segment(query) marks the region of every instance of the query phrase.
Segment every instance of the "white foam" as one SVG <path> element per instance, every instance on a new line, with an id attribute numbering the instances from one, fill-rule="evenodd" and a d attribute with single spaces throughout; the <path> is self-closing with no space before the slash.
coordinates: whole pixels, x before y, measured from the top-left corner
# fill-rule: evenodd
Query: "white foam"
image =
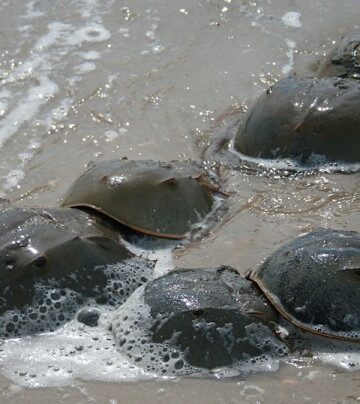
<path id="1" fill-rule="evenodd" d="M 302 13 L 290 11 L 285 14 L 284 14 L 282 18 L 281 18 L 284 24 L 291 27 L 298 28 L 302 27 L 302 24 L 300 20 L 301 14 Z"/>
<path id="2" fill-rule="evenodd" d="M 41 11 L 35 9 L 36 2 L 33 0 L 26 4 L 26 11 L 25 15 L 20 16 L 25 19 L 32 19 L 40 17 L 45 15 L 45 13 Z"/>
<path id="3" fill-rule="evenodd" d="M 59 77 L 63 75 L 56 75 L 57 66 L 68 54 L 73 53 L 76 48 L 84 44 L 100 43 L 110 38 L 111 34 L 103 25 L 101 15 L 107 7 L 97 0 L 79 0 L 75 11 L 82 10 L 84 18 L 80 27 L 66 21 L 53 21 L 48 24 L 46 32 L 41 36 L 36 37 L 34 45 L 25 50 L 24 54 L 29 56 L 24 60 L 19 60 L 14 68 L 2 72 L 0 100 L 0 146 L 9 138 L 20 131 L 27 124 L 27 134 L 31 134 L 31 125 L 44 126 L 45 131 L 53 128 L 54 121 L 62 121 L 67 115 L 73 103 L 73 98 L 69 97 L 58 100 L 53 108 L 48 107 L 59 93 L 59 86 L 53 77 Z M 7 191 L 16 186 L 23 177 L 23 167 L 33 154 L 29 153 L 26 157 L 19 156 L 20 161 L 4 178 L 3 189 Z M 90 61 L 101 58 L 100 51 L 90 50 L 79 52 L 82 58 L 89 61 L 74 68 L 82 74 L 95 70 L 97 66 Z M 25 4 L 25 13 L 22 17 L 29 19 L 41 17 L 44 13 L 40 10 L 41 2 L 30 1 Z M 34 28 L 32 25 L 28 24 L 19 28 L 22 38 L 29 38 Z M 70 79 L 64 79 L 75 84 L 83 79 L 78 75 Z M 21 84 L 20 89 L 14 94 L 14 88 L 17 83 Z M 16 96 L 16 102 L 11 102 Z M 35 145 L 29 145 L 30 150 Z"/>
<path id="4" fill-rule="evenodd" d="M 1 81 L 2 85 L 25 79 L 30 76 L 37 73 L 38 70 L 43 71 L 51 67 L 50 61 L 51 57 L 51 53 L 46 53 L 45 51 L 52 47 L 62 38 L 67 36 L 71 31 L 72 26 L 71 25 L 58 22 L 52 22 L 48 27 L 49 32 L 38 39 L 31 52 L 31 56 L 20 64 L 16 69 L 13 69 L 9 75 Z"/>
<path id="5" fill-rule="evenodd" d="M 54 121 L 52 120 L 61 121 L 68 116 L 68 114 L 70 109 L 74 102 L 74 98 L 64 98 L 56 108 L 52 109 L 52 110 L 46 120 L 49 126 L 52 122 Z"/>
<path id="6" fill-rule="evenodd" d="M 72 320 L 51 333 L 45 332 L 39 335 L 8 339 L 3 342 L 0 351 L 0 362 L 2 374 L 20 385 L 32 387 L 49 386 L 59 386 L 71 383 L 78 378 L 108 381 L 135 380 L 142 378 L 153 378 L 155 375 L 132 365 L 118 350 L 112 333 L 108 331 L 108 326 L 113 315 L 114 308 L 124 301 L 121 289 L 125 290 L 125 297 L 129 296 L 138 285 L 130 280 L 127 285 L 121 280 L 116 279 L 122 273 L 143 283 L 150 279 L 161 275 L 174 268 L 172 260 L 172 249 L 178 244 L 176 241 L 133 235 L 130 242 L 125 242 L 127 248 L 138 256 L 151 260 L 156 261 L 154 268 L 144 267 L 140 258 L 133 260 L 135 265 L 125 264 L 116 264 L 107 268 L 108 277 L 111 282 L 109 286 L 105 289 L 107 300 L 112 305 L 98 305 L 90 298 L 85 305 L 99 310 L 101 314 L 98 326 L 91 328 Z M 36 323 L 30 322 L 21 330 L 25 334 L 30 331 L 36 332 Z M 67 306 L 70 311 L 73 304 L 75 310 L 79 310 L 81 306 L 76 306 L 76 301 L 72 297 Z M 2 326 L 6 328 L 7 323 L 12 321 L 13 313 L 6 322 L 7 316 L 1 316 L 5 322 Z M 50 322 L 53 314 L 49 313 L 47 318 Z M 148 272 L 151 268 L 151 278 Z"/>
<path id="7" fill-rule="evenodd" d="M 316 170 L 326 172 L 356 172 L 360 171 L 360 163 L 349 163 L 341 161 L 335 162 L 330 162 L 326 156 L 315 154 L 313 153 L 308 159 L 307 165 L 302 164 L 298 160 L 285 158 L 267 159 L 253 157 L 245 155 L 235 150 L 234 145 L 234 141 L 231 141 L 229 147 L 230 152 L 239 157 L 239 159 L 267 169 L 279 170 L 304 171 L 312 171 Z"/>
<path id="8" fill-rule="evenodd" d="M 39 148 L 41 144 L 39 140 L 35 139 L 30 139 L 28 146 L 28 152 L 23 152 L 18 154 L 19 163 L 16 168 L 11 170 L 8 174 L 3 177 L 4 181 L 2 186 L 2 190 L 0 191 L 1 197 L 5 197 L 7 193 L 3 191 L 8 191 L 15 187 L 18 187 L 18 185 L 25 177 L 25 173 L 24 168 L 27 162 L 32 158 L 33 154 L 33 150 Z"/>
<path id="9" fill-rule="evenodd" d="M 360 370 L 360 359 L 359 342 L 353 342 L 341 340 L 333 338 L 320 337 L 319 335 L 310 333 L 303 332 L 290 323 L 285 324 L 285 319 L 283 322 L 285 327 L 289 330 L 294 342 L 294 348 L 300 352 L 300 360 L 301 358 L 301 353 L 306 352 L 311 355 L 311 362 L 319 362 L 348 370 Z"/>
<path id="10" fill-rule="evenodd" d="M 68 35 L 71 30 L 71 25 L 57 22 L 48 25 L 48 32 L 38 39 L 31 52 L 31 56 L 17 67 L 6 77 L 1 82 L 3 87 L 7 85 L 27 78 L 31 76 L 36 78 L 37 84 L 29 88 L 25 94 L 17 101 L 16 105 L 4 118 L 0 123 L 0 145 L 20 129 L 23 124 L 29 121 L 39 112 L 41 107 L 47 103 L 59 90 L 57 84 L 49 78 L 48 73 L 52 65 L 51 61 L 52 57 L 49 49 L 54 47 L 57 42 L 64 36 Z M 8 98 L 10 90 L 5 89 Z"/>
<path id="11" fill-rule="evenodd" d="M 5 114 L 8 108 L 9 103 L 3 100 L 0 100 L 0 117 L 3 117 Z"/>
<path id="12" fill-rule="evenodd" d="M 10 99 L 12 95 L 11 91 L 10 91 L 6 89 L 2 89 L 0 92 L 0 98 L 3 99 Z"/>
<path id="13" fill-rule="evenodd" d="M 89 42 L 96 43 L 105 41 L 111 38 L 111 33 L 106 28 L 99 24 L 91 24 L 77 30 L 72 33 L 71 37 L 68 38 L 68 43 L 71 45 L 78 45 L 84 42 Z"/>
<path id="14" fill-rule="evenodd" d="M 19 169 L 14 169 L 10 171 L 5 178 L 5 183 L 2 187 L 6 190 L 8 190 L 18 185 L 18 184 L 25 176 L 25 174 L 23 170 Z"/>
<path id="15" fill-rule="evenodd" d="M 70 86 L 74 86 L 78 83 L 82 81 L 82 77 L 78 75 L 76 75 L 68 79 L 68 82 Z"/>
<path id="16" fill-rule="evenodd" d="M 0 349 L 0 361 L 3 375 L 21 386 L 34 387 L 45 387 L 66 385 L 72 383 L 77 379 L 87 379 L 109 381 L 134 380 L 154 376 L 146 373 L 141 369 L 133 366 L 118 352 L 111 334 L 107 329 L 110 313 L 103 310 L 101 317 L 101 322 L 99 326 L 94 328 L 86 327 L 74 320 L 53 333 L 46 333 L 25 338 L 8 340 L 3 343 Z"/>
<path id="17" fill-rule="evenodd" d="M 118 138 L 119 136 L 119 135 L 116 131 L 112 130 L 108 130 L 104 132 L 105 138 L 106 136 L 106 141 L 108 141 L 109 142 L 114 140 Z"/>
<path id="18" fill-rule="evenodd" d="M 75 3 L 77 3 L 76 11 L 80 13 L 80 14 L 83 19 L 87 19 L 100 20 L 99 9 L 103 8 L 105 6 L 105 2 L 97 0 L 79 0 Z"/>
<path id="19" fill-rule="evenodd" d="M 0 346 L 0 360 L 1 370 L 4 375 L 20 385 L 32 387 L 62 385 L 72 382 L 77 378 L 94 379 L 108 381 L 130 380 L 141 377 L 146 377 L 145 372 L 132 366 L 118 351 L 112 335 L 108 330 L 108 325 L 114 309 L 124 302 L 131 293 L 139 286 L 151 278 L 153 267 L 139 257 L 120 264 L 111 265 L 106 268 L 104 273 L 108 276 L 108 286 L 102 292 L 108 304 L 97 305 L 91 298 L 83 303 L 79 303 L 76 293 L 66 289 L 53 289 L 39 285 L 43 303 L 26 308 L 20 312 L 7 312 L 1 316 L 0 328 L 3 335 L 7 332 L 19 337 L 5 339 Z M 95 308 L 100 314 L 98 326 L 88 327 L 74 319 L 69 322 L 69 316 L 71 317 L 84 306 Z M 33 331 L 41 334 L 29 336 L 25 336 Z M 46 328 L 53 332 L 46 332 Z M 62 327 L 56 328 L 63 323 Z"/>
<path id="20" fill-rule="evenodd" d="M 89 21 L 84 21 L 83 27 L 77 28 L 72 24 L 59 21 L 55 21 L 48 24 L 48 31 L 40 37 L 29 51 L 29 56 L 26 60 L 20 61 L 16 67 L 9 72 L 4 72 L 5 76 L 0 82 L 4 90 L 11 93 L 10 89 L 5 89 L 8 84 L 19 82 L 29 78 L 34 79 L 26 83 L 36 83 L 29 88 L 23 84 L 23 93 L 12 110 L 8 111 L 8 100 L 0 98 L 0 115 L 5 116 L 0 123 L 0 145 L 7 139 L 18 131 L 22 125 L 32 120 L 41 110 L 59 91 L 57 83 L 50 78 L 49 72 L 53 70 L 58 62 L 68 54 L 72 52 L 74 48 L 85 43 L 98 43 L 108 40 L 111 36 L 110 32 L 103 26 L 99 11 L 101 4 L 97 1 L 92 0 L 83 2 L 86 9 Z M 67 101 L 61 100 L 59 104 L 42 122 L 49 124 L 52 119 L 60 120 L 66 115 Z M 41 15 L 35 9 L 38 3 L 31 1 L 26 4 L 26 14 L 32 18 Z M 95 70 L 96 65 L 89 61 L 77 66 L 77 71 L 82 74 Z M 81 53 L 85 59 L 94 60 L 100 58 L 100 52 L 93 50 Z M 13 94 L 7 94 L 8 99 L 13 98 Z M 23 35 L 28 35 L 27 29 Z M 76 77 L 80 81 L 81 77 Z"/>
<path id="21" fill-rule="evenodd" d="M 25 38 L 29 36 L 29 33 L 25 31 L 28 31 L 32 29 L 32 26 L 30 25 L 23 25 L 18 27 L 19 32 L 25 32 L 25 34 L 23 34 L 23 38 L 24 36 Z"/>
<path id="22" fill-rule="evenodd" d="M 165 48 L 164 46 L 160 45 L 153 45 L 151 48 L 152 52 L 155 54 L 162 52 Z"/>
<path id="23" fill-rule="evenodd" d="M 146 31 L 145 36 L 150 40 L 150 44 L 147 45 L 145 49 L 140 52 L 140 54 L 145 55 L 147 55 L 151 53 L 156 54 L 162 52 L 165 48 L 164 46 L 160 44 L 160 41 L 158 36 L 157 33 L 158 26 L 160 19 L 155 13 L 154 15 L 150 15 L 146 17 L 150 22 L 150 29 Z"/>
<path id="24" fill-rule="evenodd" d="M 6 113 L 8 110 L 11 98 L 12 98 L 12 94 L 9 90 L 5 89 L 2 89 L 0 92 L 0 117 L 3 117 Z"/>
<path id="25" fill-rule="evenodd" d="M 96 64 L 91 62 L 85 62 L 79 65 L 75 66 L 75 71 L 79 74 L 83 74 L 96 70 L 97 68 Z"/>
<path id="26" fill-rule="evenodd" d="M 94 51 L 83 52 L 79 52 L 80 56 L 84 59 L 87 60 L 95 60 L 100 59 L 100 54 L 99 52 L 92 50 Z"/>
<path id="27" fill-rule="evenodd" d="M 19 157 L 20 161 L 25 162 L 31 159 L 32 155 L 33 154 L 28 152 L 18 153 L 18 159 Z"/>
<path id="28" fill-rule="evenodd" d="M 165 274 L 174 269 L 174 266 L 172 254 L 173 249 L 179 246 L 183 242 L 176 240 L 170 240 L 146 236 L 140 236 L 133 234 L 129 242 L 125 242 L 126 247 L 135 254 L 156 262 L 154 269 L 154 273 L 153 277 L 156 278 Z"/>
<path id="29" fill-rule="evenodd" d="M 58 86 L 46 76 L 39 77 L 39 85 L 30 88 L 25 96 L 19 100 L 16 107 L 8 113 L 0 123 L 0 145 L 20 128 L 22 124 L 28 121 L 39 111 L 40 107 L 48 102 L 58 91 Z"/>
<path id="30" fill-rule="evenodd" d="M 127 28 L 121 27 L 121 29 L 120 27 L 118 31 L 123 37 L 128 38 L 129 38 L 130 34 L 129 36 L 129 29 Z"/>
<path id="31" fill-rule="evenodd" d="M 40 148 L 41 144 L 41 141 L 38 139 L 34 138 L 29 141 L 28 147 L 31 151 L 31 149 L 36 149 Z"/>
<path id="32" fill-rule="evenodd" d="M 333 345 L 333 347 L 328 347 L 328 349 L 318 348 L 318 352 L 315 352 L 315 359 L 327 364 L 338 367 L 348 370 L 360 370 L 360 354 L 358 351 L 358 343 L 355 343 L 351 348 L 350 345 L 346 348 L 340 348 L 340 351 L 337 352 L 340 346 Z"/>
<path id="33" fill-rule="evenodd" d="M 171 339 L 160 343 L 154 342 L 152 338 L 153 326 L 158 322 L 163 320 L 161 316 L 155 319 L 150 312 L 150 308 L 144 299 L 145 284 L 137 290 L 115 313 L 111 322 L 114 335 L 120 350 L 136 365 L 137 363 L 148 372 L 154 372 L 158 375 L 181 375 L 193 373 L 204 372 L 205 370 L 189 364 L 186 359 L 187 349 L 183 352 L 172 343 L 172 338 L 176 340 L 177 336 L 176 332 Z M 214 375 L 237 376 L 265 370 L 277 370 L 282 356 L 287 354 L 287 349 L 284 344 L 278 341 L 267 327 L 259 323 L 249 325 L 245 327 L 247 341 L 262 351 L 268 352 L 252 358 L 236 361 L 230 366 L 213 370 Z M 218 327 L 212 322 L 208 323 L 203 319 L 194 319 L 192 326 L 204 334 L 208 334 L 210 344 L 212 332 L 216 333 L 223 339 L 224 347 L 229 350 L 235 342 L 233 333 L 232 324 L 227 324 L 222 327 Z"/>
<path id="34" fill-rule="evenodd" d="M 288 39 L 285 40 L 287 47 L 288 45 L 288 50 L 286 53 L 287 56 L 289 61 L 288 62 L 284 67 L 283 65 L 282 72 L 283 74 L 288 75 L 291 71 L 293 69 L 294 63 L 294 53 L 296 45 L 296 43 L 295 42 Z"/>

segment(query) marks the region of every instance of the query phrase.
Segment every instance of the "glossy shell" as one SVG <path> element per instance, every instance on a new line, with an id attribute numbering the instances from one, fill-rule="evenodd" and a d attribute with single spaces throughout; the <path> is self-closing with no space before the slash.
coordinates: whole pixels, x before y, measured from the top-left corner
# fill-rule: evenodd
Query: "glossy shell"
<path id="1" fill-rule="evenodd" d="M 204 170 L 195 163 L 181 163 L 177 162 L 165 163 L 150 161 L 139 161 L 114 160 L 97 163 L 90 167 L 70 188 L 63 201 L 63 206 L 94 209 L 133 229 L 150 235 L 178 239 L 183 238 L 193 225 L 201 221 L 211 210 L 214 201 L 213 192 L 217 189 L 208 180 Z"/>
<path id="2" fill-rule="evenodd" d="M 84 297 L 96 297 L 101 295 L 107 283 L 107 279 L 100 266 L 120 262 L 133 256 L 118 239 L 117 233 L 97 219 L 81 211 L 70 209 L 31 209 L 10 208 L 0 211 L 0 312 L 15 308 L 19 309 L 26 305 L 31 305 L 37 290 L 36 283 L 50 285 L 56 288 L 68 288 L 80 293 Z"/>
<path id="3" fill-rule="evenodd" d="M 355 79 L 360 79 L 360 51 L 359 47 L 360 43 L 360 32 L 356 32 L 345 36 L 337 47 L 332 51 L 328 55 L 320 66 L 317 75 L 318 78 L 322 78 L 335 76 L 344 78 Z"/>
<path id="4" fill-rule="evenodd" d="M 360 115 L 358 111 L 360 100 L 360 90 L 357 81 L 333 78 L 323 80 L 299 78 L 285 78 L 267 90 L 266 94 L 256 103 L 248 117 L 245 125 L 241 126 L 236 134 L 234 146 L 237 151 L 248 156 L 269 159 L 288 158 L 297 160 L 300 165 L 307 165 L 311 166 L 322 160 L 355 163 L 360 162 Z"/>
<path id="5" fill-rule="evenodd" d="M 272 330 L 277 320 L 277 314 L 267 301 L 251 283 L 228 266 L 214 269 L 179 269 L 148 283 L 140 295 L 133 295 L 117 312 L 112 322 L 115 336 L 121 351 L 136 363 L 135 357 L 142 357 L 142 361 L 136 361 L 150 371 L 158 371 L 159 367 L 152 368 L 148 360 L 161 347 L 170 354 L 173 348 L 175 357 L 194 367 L 211 369 L 216 367 L 232 365 L 240 360 L 248 360 L 271 350 L 276 344 L 283 355 L 287 349 Z M 136 327 L 141 330 L 139 337 L 143 341 L 138 341 L 126 332 L 132 327 L 132 322 L 136 322 Z M 166 356 L 161 365 L 161 357 L 156 359 L 160 361 L 160 367 L 165 366 L 168 360 Z M 182 368 L 175 366 L 174 373 Z M 147 347 L 152 348 L 146 352 Z"/>
<path id="6" fill-rule="evenodd" d="M 319 334 L 323 336 L 341 339 L 360 341 L 360 234 L 356 232 L 329 230 L 319 230 L 298 238 L 281 248 L 272 255 L 251 278 L 257 284 L 280 313 L 287 319 L 302 329 Z"/>

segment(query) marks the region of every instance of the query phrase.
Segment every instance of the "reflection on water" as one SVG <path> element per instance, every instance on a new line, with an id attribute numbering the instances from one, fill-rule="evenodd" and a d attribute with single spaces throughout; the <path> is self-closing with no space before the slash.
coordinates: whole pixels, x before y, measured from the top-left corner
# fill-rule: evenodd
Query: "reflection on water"
<path id="1" fill-rule="evenodd" d="M 0 61 L 0 196 L 8 198 L 18 205 L 56 205 L 68 187 L 90 161 L 117 158 L 166 160 L 192 158 L 200 161 L 205 149 L 217 139 L 225 136 L 232 137 L 246 110 L 261 92 L 289 72 L 310 76 L 320 59 L 344 33 L 356 28 L 360 14 L 357 0 L 349 0 L 341 4 L 336 0 L 307 2 L 256 0 L 209 0 L 173 2 L 160 1 L 68 0 L 59 1 L 41 0 L 7 0 L 0 3 L 2 29 Z M 239 170 L 235 159 L 229 167 L 212 167 L 222 176 L 224 188 L 230 192 L 225 213 L 221 215 L 202 239 L 190 244 L 179 245 L 174 254 L 175 265 L 189 268 L 231 264 L 242 273 L 257 266 L 280 245 L 298 235 L 319 227 L 359 230 L 360 174 L 331 173 L 326 170 L 296 174 L 256 168 L 245 162 Z M 273 402 L 278 395 L 285 401 L 327 401 L 326 393 L 344 401 L 356 396 L 358 372 L 344 375 L 333 366 L 321 367 L 310 361 L 285 367 L 275 374 L 253 376 L 247 381 L 229 381 L 225 386 L 208 381 L 183 381 L 172 384 L 148 384 L 144 382 L 122 387 L 127 399 L 134 397 L 166 401 L 180 397 L 179 388 L 185 400 L 205 401 L 203 391 L 212 392 L 215 401 Z M 115 387 L 100 385 L 84 387 L 97 397 L 117 397 Z M 32 340 L 18 341 L 23 351 L 31 354 Z M 7 367 L 6 376 L 20 380 L 14 369 Z M 166 251 L 162 261 L 172 264 Z M 14 389 L 15 398 L 25 394 Z M 287 395 L 290 385 L 296 396 Z M 93 366 L 84 356 L 84 366 Z M 80 398 L 69 388 L 69 396 Z M 13 364 L 21 357 L 12 356 Z"/>

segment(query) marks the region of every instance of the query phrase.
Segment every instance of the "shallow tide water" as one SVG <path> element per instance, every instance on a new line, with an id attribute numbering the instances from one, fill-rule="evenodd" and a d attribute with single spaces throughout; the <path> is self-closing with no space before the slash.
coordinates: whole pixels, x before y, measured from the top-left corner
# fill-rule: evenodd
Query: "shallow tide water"
<path id="1" fill-rule="evenodd" d="M 52 0 L 3 0 L 0 5 L 1 24 L 0 49 L 0 196 L 20 206 L 53 206 L 58 204 L 66 189 L 83 170 L 88 162 L 116 158 L 169 160 L 191 158 L 200 162 L 208 146 L 226 131 L 232 133 L 248 108 L 267 87 L 288 74 L 313 75 L 319 62 L 340 39 L 343 34 L 359 28 L 360 9 L 358 0 L 315 0 L 311 2 L 292 0 L 210 0 L 194 1 Z M 165 380 L 143 379 L 141 372 L 103 371 L 92 357 L 76 357 L 73 361 L 78 373 L 73 377 L 64 375 L 65 366 L 56 356 L 41 363 L 41 349 L 44 339 L 14 340 L 7 349 L 14 356 L 1 355 L 0 393 L 3 401 L 12 402 L 109 402 L 229 402 L 356 402 L 360 400 L 360 371 L 349 369 L 351 360 L 345 354 L 340 358 L 331 354 L 283 363 L 278 371 L 250 375 L 244 381 L 237 378 L 222 380 L 191 378 Z M 256 267 L 279 246 L 297 236 L 319 227 L 360 231 L 360 174 L 343 174 L 324 171 L 284 176 L 277 173 L 225 170 L 221 171 L 224 188 L 231 193 L 227 211 L 202 239 L 175 249 L 172 259 L 165 250 L 158 273 L 172 265 L 193 268 L 225 264 L 233 266 L 242 274 Z M 40 379 L 31 375 L 31 354 L 37 365 L 51 368 L 51 377 Z M 58 332 L 49 345 L 63 341 Z"/>

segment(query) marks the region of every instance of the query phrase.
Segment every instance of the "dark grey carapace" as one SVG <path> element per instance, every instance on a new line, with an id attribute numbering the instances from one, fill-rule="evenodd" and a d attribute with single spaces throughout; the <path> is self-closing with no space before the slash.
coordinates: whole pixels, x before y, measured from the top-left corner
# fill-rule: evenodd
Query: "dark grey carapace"
<path id="1" fill-rule="evenodd" d="M 272 330 L 278 319 L 276 312 L 252 283 L 242 277 L 230 267 L 221 267 L 213 269 L 179 269 L 148 283 L 140 294 L 132 295 L 129 299 L 117 312 L 112 322 L 112 328 L 120 349 L 128 358 L 149 370 L 162 373 L 177 373 L 184 370 L 182 364 L 187 364 L 193 367 L 211 369 L 222 366 L 229 366 L 243 360 L 249 360 L 265 353 L 272 353 L 275 345 L 278 349 L 275 355 L 286 354 L 287 349 Z M 141 331 L 138 338 L 132 334 L 133 324 Z"/>
<path id="2" fill-rule="evenodd" d="M 291 77 L 283 80 L 271 87 L 259 100 L 253 108 L 247 119 L 246 124 L 241 126 L 236 134 L 234 146 L 238 152 L 251 157 L 269 159 L 288 158 L 297 160 L 299 165 L 312 166 L 319 161 L 354 163 L 360 163 L 360 116 L 358 112 L 360 101 L 360 94 L 359 83 L 353 80 L 331 78 L 323 80 Z"/>
<path id="3" fill-rule="evenodd" d="M 104 292 L 100 289 L 106 287 L 107 279 L 100 266 L 117 263 L 133 256 L 118 239 L 118 234 L 107 225 L 102 224 L 100 220 L 81 211 L 70 209 L 34 209 L 8 208 L 0 211 L 0 313 L 9 309 L 20 308 L 31 303 L 36 292 L 37 282 L 57 288 L 68 288 L 80 293 L 84 297 L 95 297 Z"/>
<path id="4" fill-rule="evenodd" d="M 268 258 L 258 271 L 251 275 L 251 279 L 259 286 L 280 314 L 300 328 L 323 336 L 353 341 L 360 341 L 360 234 L 356 232 L 329 230 L 318 230 L 300 237 L 281 248 Z"/>
<path id="5" fill-rule="evenodd" d="M 200 222 L 211 210 L 214 202 L 213 193 L 218 190 L 208 179 L 204 170 L 194 162 L 178 162 L 164 163 L 152 161 L 139 161 L 113 160 L 94 164 L 72 185 L 63 201 L 63 206 L 93 209 L 137 231 L 156 236 L 169 238 L 182 239 L 194 224 Z"/>
<path id="6" fill-rule="evenodd" d="M 321 78 L 336 76 L 339 77 L 360 80 L 360 32 L 354 32 L 344 37 L 340 43 L 335 49 L 331 51 L 321 64 L 316 77 Z"/>

